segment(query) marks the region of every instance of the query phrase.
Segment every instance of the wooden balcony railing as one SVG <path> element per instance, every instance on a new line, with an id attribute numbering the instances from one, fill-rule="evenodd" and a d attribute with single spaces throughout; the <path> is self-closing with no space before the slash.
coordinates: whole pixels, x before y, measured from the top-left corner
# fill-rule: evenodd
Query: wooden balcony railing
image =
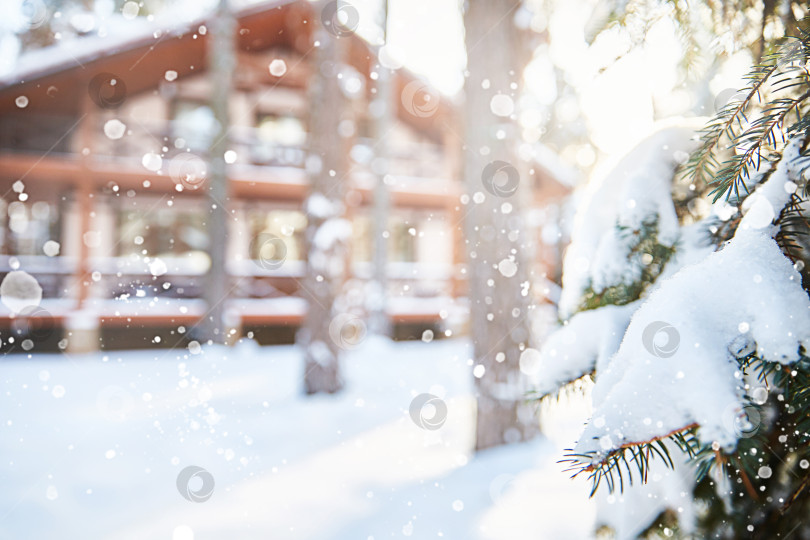
<path id="1" fill-rule="evenodd" d="M 120 120 L 124 127 L 113 117 L 98 118 L 92 130 L 91 159 L 103 162 L 125 160 L 139 167 L 145 155 L 152 153 L 161 156 L 164 162 L 179 154 L 189 153 L 204 160 L 207 153 L 204 132 L 193 133 L 188 124 L 166 121 Z M 10 114 L 0 118 L 0 151 L 10 153 L 63 156 L 77 153 L 72 136 L 76 131 L 80 118 L 55 115 Z M 260 129 L 247 126 L 233 126 L 229 133 L 232 148 L 235 153 L 235 165 L 246 165 L 303 168 L 306 160 L 306 144 L 289 144 L 264 138 Z M 412 183 L 427 179 L 448 179 L 447 160 L 441 145 L 427 142 L 401 142 L 392 146 L 387 140 L 387 173 L 397 177 L 401 182 Z M 351 155 L 355 170 L 371 172 L 377 146 L 375 140 L 357 137 Z M 194 135 L 183 138 L 184 133 Z"/>

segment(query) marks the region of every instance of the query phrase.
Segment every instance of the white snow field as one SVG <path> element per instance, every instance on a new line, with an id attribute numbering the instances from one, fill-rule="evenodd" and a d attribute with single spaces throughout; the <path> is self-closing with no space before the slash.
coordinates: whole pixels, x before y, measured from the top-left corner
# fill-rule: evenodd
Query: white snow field
<path id="1" fill-rule="evenodd" d="M 592 539 L 596 512 L 584 480 L 571 481 L 558 463 L 564 445 L 575 439 L 589 413 L 582 398 L 574 398 L 544 414 L 545 439 L 473 454 L 474 405 L 468 342 L 461 340 L 397 343 L 372 337 L 350 353 L 344 364 L 346 387 L 338 396 L 302 396 L 302 359 L 293 346 L 260 347 L 245 341 L 234 347 L 151 351 L 106 352 L 85 356 L 6 356 L 0 364 L 3 387 L 0 412 L 0 539 L 231 540 L 440 538 L 466 540 Z M 446 400 L 448 418 L 439 430 L 419 428 L 408 414 L 412 399 L 425 391 Z M 176 487 L 178 474 L 188 466 L 203 467 L 215 481 L 212 497 L 204 502 L 187 501 Z M 199 491 L 204 480 L 193 478 L 189 489 Z"/>

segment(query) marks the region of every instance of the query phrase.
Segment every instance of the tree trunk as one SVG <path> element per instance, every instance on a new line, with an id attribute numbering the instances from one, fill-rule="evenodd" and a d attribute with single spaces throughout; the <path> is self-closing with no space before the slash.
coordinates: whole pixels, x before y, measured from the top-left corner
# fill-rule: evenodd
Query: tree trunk
<path id="1" fill-rule="evenodd" d="M 466 41 L 469 73 L 465 85 L 465 180 L 468 197 L 465 222 L 470 273 L 471 328 L 475 362 L 474 372 L 477 395 L 476 449 L 525 440 L 538 433 L 538 424 L 530 406 L 524 403 L 526 382 L 518 367 L 521 351 L 530 345 L 529 301 L 529 247 L 524 232 L 521 202 L 531 198 L 530 181 L 516 155 L 520 135 L 514 120 L 523 66 L 519 62 L 519 32 L 512 22 L 520 3 L 514 0 L 470 0 L 465 15 Z"/>
<path id="2" fill-rule="evenodd" d="M 391 95 L 392 76 L 388 68 L 378 62 L 377 69 L 376 94 L 370 110 L 374 136 L 375 160 L 372 166 L 376 179 L 374 194 L 372 227 L 373 241 L 372 247 L 373 251 L 373 284 L 369 301 L 370 320 L 370 328 L 373 333 L 380 335 L 388 335 L 391 331 L 386 307 L 388 279 L 388 218 L 390 214 L 390 194 L 385 180 L 388 170 L 388 153 L 385 139 L 392 126 L 392 116 L 393 106 Z M 387 38 L 387 21 L 388 11 L 387 0 L 383 0 L 382 19 L 383 35 Z"/>
<path id="3" fill-rule="evenodd" d="M 203 294 L 206 304 L 207 314 L 202 322 L 204 338 L 217 343 L 225 343 L 227 330 L 224 319 L 228 289 L 228 277 L 226 265 L 226 252 L 228 240 L 228 218 L 227 214 L 228 192 L 227 166 L 223 155 L 228 150 L 229 106 L 235 62 L 234 42 L 236 24 L 228 6 L 228 0 L 220 0 L 216 16 L 212 22 L 212 34 L 209 43 L 209 75 L 212 91 L 210 106 L 217 123 L 218 132 L 211 134 L 208 161 L 208 175 L 206 207 L 207 214 L 206 225 L 211 263 Z"/>
<path id="4" fill-rule="evenodd" d="M 345 219 L 344 184 L 347 173 L 348 141 L 339 135 L 341 121 L 350 119 L 338 79 L 341 63 L 341 49 L 345 41 L 320 25 L 320 16 L 312 22 L 318 24 L 314 37 L 321 44 L 316 48 L 310 99 L 309 136 L 309 150 L 306 167 L 310 178 L 310 192 L 305 204 L 307 219 L 306 241 L 307 245 L 307 267 L 301 293 L 307 299 L 308 309 L 303 326 L 297 335 L 298 343 L 303 349 L 305 361 L 305 390 L 307 394 L 326 392 L 333 393 L 341 389 L 343 384 L 340 372 L 340 359 L 342 351 L 354 345 L 357 332 L 361 331 L 359 320 L 345 313 L 341 295 L 342 288 L 346 279 L 350 225 Z M 317 6 L 322 9 L 329 3 L 321 2 Z"/>

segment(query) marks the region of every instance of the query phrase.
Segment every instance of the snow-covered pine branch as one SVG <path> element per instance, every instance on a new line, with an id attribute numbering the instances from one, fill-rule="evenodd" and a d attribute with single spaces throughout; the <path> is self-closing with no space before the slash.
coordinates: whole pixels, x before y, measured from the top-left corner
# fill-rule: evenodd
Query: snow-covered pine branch
<path id="1" fill-rule="evenodd" d="M 576 446 L 564 459 L 575 474 L 589 472 L 594 493 L 601 483 L 638 501 L 651 470 L 662 479 L 662 466 L 682 469 L 657 488 L 665 490 L 675 484 L 693 488 L 697 479 L 715 465 L 736 467 L 752 492 L 746 469 L 752 466 L 734 452 L 740 439 L 751 436 L 751 423 L 764 423 L 757 410 L 765 401 L 753 394 L 790 382 L 810 343 L 810 304 L 799 273 L 776 240 L 783 230 L 786 209 L 800 207 L 797 193 L 803 189 L 809 159 L 802 154 L 805 137 L 793 137 L 775 164 L 763 163 L 750 180 L 751 195 L 739 202 L 743 217 L 736 221 L 733 237 L 718 249 L 709 238 L 735 212 L 726 203 L 715 203 L 713 214 L 694 224 L 679 226 L 677 218 L 661 223 L 673 204 L 670 192 L 674 166 L 669 155 L 673 137 L 688 145 L 691 131 L 666 129 L 658 132 L 629 155 L 638 161 L 625 160 L 592 195 L 590 205 L 611 201 L 606 194 L 611 183 L 622 195 L 607 217 L 585 209 L 572 236 L 572 246 L 566 258 L 565 278 L 561 313 L 573 313 L 563 326 L 549 337 L 542 349 L 537 394 L 546 395 L 585 375 L 596 373 L 593 397 L 595 411 Z M 626 295 L 623 303 L 613 302 L 588 308 L 576 300 L 595 291 L 594 283 L 615 284 L 629 276 L 642 277 L 628 243 L 616 242 L 615 229 L 604 225 L 612 221 L 632 224 L 643 237 L 643 223 L 653 223 L 658 230 L 675 230 L 668 239 L 673 249 L 659 273 L 637 288 L 625 287 L 625 292 L 641 291 L 636 296 Z M 626 193 L 634 175 L 665 185 L 666 189 L 647 189 Z M 660 511 L 671 505 L 663 495 L 657 503 Z M 608 247 L 614 247 L 613 258 L 599 258 Z M 724 474 L 717 474 L 717 486 L 727 485 Z M 801 398 L 791 397 L 791 403 L 804 403 Z M 597 263 L 610 260 L 607 270 Z M 666 152 L 649 152 L 666 146 Z M 625 491 L 635 481 L 634 490 Z"/>
<path id="2" fill-rule="evenodd" d="M 710 241 L 709 222 L 680 227 L 671 195 L 673 177 L 677 166 L 695 146 L 696 120 L 660 129 L 633 149 L 602 182 L 591 188 L 577 218 L 564 262 L 563 287 L 559 307 L 560 316 L 567 320 L 562 328 L 548 337 L 541 351 L 541 368 L 535 391 L 541 395 L 552 394 L 566 384 L 594 371 L 600 372 L 617 350 L 632 316 L 639 306 L 638 300 L 648 294 L 662 278 L 673 274 L 681 267 L 701 259 L 715 249 Z"/>
<path id="3" fill-rule="evenodd" d="M 751 421 L 746 413 L 754 404 L 750 395 L 758 380 L 745 373 L 752 357 L 765 365 L 788 366 L 804 358 L 810 344 L 810 300 L 801 285 L 801 277 L 773 239 L 779 228 L 773 223 L 796 190 L 807 159 L 801 155 L 804 138 L 796 138 L 788 144 L 774 172 L 744 203 L 745 214 L 733 238 L 721 249 L 663 279 L 632 317 L 617 352 L 599 372 L 593 392 L 595 411 L 576 447 L 567 457 L 572 469 L 578 472 L 590 471 L 594 491 L 604 478 L 610 489 L 623 488 L 622 465 L 628 475 L 637 468 L 641 479 L 646 481 L 648 462 L 659 457 L 673 464 L 662 442 L 669 437 L 690 457 L 710 455 L 723 463 L 722 453 L 732 454 L 740 438 L 748 436 Z M 774 384 L 773 367 L 760 374 L 761 385 Z M 618 483 L 612 476 L 618 472 Z"/>
<path id="4" fill-rule="evenodd" d="M 633 316 L 619 350 L 597 380 L 593 394 L 596 410 L 574 452 L 592 455 L 597 461 L 610 452 L 626 445 L 662 438 L 693 425 L 699 425 L 697 433 L 699 440 L 727 451 L 733 451 L 738 438 L 735 420 L 745 406 L 743 382 L 736 358 L 741 351 L 752 350 L 764 361 L 791 364 L 800 358 L 800 350 L 810 350 L 810 300 L 802 288 L 799 274 L 774 241 L 776 228 L 771 224 L 796 188 L 792 166 L 800 155 L 801 140 L 794 140 L 788 146 L 775 172 L 753 194 L 746 214 L 732 240 L 724 247 L 699 263 L 684 268 L 654 291 Z"/>

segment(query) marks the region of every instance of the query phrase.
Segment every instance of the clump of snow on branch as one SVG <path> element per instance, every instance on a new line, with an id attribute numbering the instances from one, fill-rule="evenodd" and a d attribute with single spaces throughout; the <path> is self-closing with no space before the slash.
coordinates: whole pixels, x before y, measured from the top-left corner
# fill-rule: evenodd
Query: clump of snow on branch
<path id="1" fill-rule="evenodd" d="M 777 168 L 752 196 L 754 200 L 731 241 L 723 248 L 698 263 L 688 266 L 661 284 L 634 315 L 618 352 L 598 379 L 593 392 L 595 411 L 574 451 L 581 453 L 594 452 L 598 457 L 625 445 L 662 437 L 691 425 L 699 425 L 698 437 L 704 442 L 716 442 L 728 452 L 736 446 L 735 417 L 743 408 L 743 381 L 735 357 L 743 351 L 754 351 L 763 360 L 788 364 L 799 358 L 801 348 L 810 349 L 810 301 L 801 286 L 801 277 L 773 239 L 776 228 L 762 218 L 763 213 L 776 217 L 787 202 L 802 143 L 793 140 L 787 147 Z M 651 338 L 649 328 L 659 329 Z"/>
<path id="2" fill-rule="evenodd" d="M 536 390 L 541 395 L 552 393 L 561 386 L 595 370 L 600 372 L 617 350 L 632 316 L 640 304 L 635 302 L 622 306 L 607 305 L 597 309 L 575 313 L 588 286 L 600 288 L 620 282 L 637 281 L 640 277 L 640 261 L 628 257 L 629 249 L 626 241 L 617 237 L 617 224 L 635 231 L 652 218 L 658 224 L 658 242 L 670 245 L 678 244 L 678 249 L 665 267 L 661 277 L 672 274 L 681 267 L 701 259 L 714 250 L 708 241 L 707 223 L 700 223 L 679 228 L 671 195 L 671 185 L 676 165 L 687 149 L 694 145 L 694 126 L 687 125 L 664 127 L 633 149 L 602 182 L 589 192 L 576 218 L 571 244 L 566 253 L 563 277 L 564 285 L 559 304 L 560 317 L 569 319 L 562 328 L 548 337 L 541 351 L 541 378 L 537 381 Z M 648 292 L 658 285 L 653 282 Z"/>
<path id="3" fill-rule="evenodd" d="M 551 394 L 564 385 L 594 371 L 599 373 L 605 370 L 609 361 L 619 348 L 631 318 L 641 305 L 641 300 L 620 306 L 608 305 L 592 310 L 585 310 L 574 315 L 545 340 L 541 353 L 538 371 L 543 376 L 536 381 L 535 390 L 540 395 Z M 708 223 L 701 222 L 682 227 L 678 244 L 679 249 L 670 260 L 656 282 L 650 285 L 647 293 L 654 291 L 668 277 L 673 275 L 683 267 L 701 260 L 714 251 L 714 246 L 708 241 L 710 220 Z"/>
<path id="4" fill-rule="evenodd" d="M 678 164 L 696 145 L 694 126 L 671 126 L 660 130 L 641 143 L 618 163 L 615 169 L 599 183 L 594 185 L 576 219 L 570 245 L 564 260 L 563 289 L 559 306 L 562 318 L 569 318 L 578 308 L 584 293 L 589 286 L 597 293 L 610 286 L 637 282 L 641 276 L 642 262 L 628 257 L 633 234 L 621 234 L 619 226 L 630 232 L 640 230 L 644 223 L 654 222 L 657 226 L 658 244 L 672 247 L 678 239 L 679 225 L 671 195 L 671 184 L 674 171 Z"/>
<path id="5" fill-rule="evenodd" d="M 540 358 L 540 366 L 537 372 L 542 375 L 535 386 L 535 390 L 542 395 L 552 393 L 561 385 L 573 380 L 602 367 L 618 348 L 633 312 L 638 308 L 637 302 L 621 306 L 608 306 L 595 310 L 589 310 L 577 314 L 568 321 L 566 325 L 549 336 L 544 343 Z"/>
<path id="6" fill-rule="evenodd" d="M 777 227 L 771 225 L 798 186 L 801 143 L 790 143 L 776 172 L 765 162 L 748 188 L 757 190 L 743 202 L 744 217 L 733 240 L 716 253 L 711 233 L 720 222 L 729 220 L 738 209 L 720 200 L 707 218 L 680 227 L 670 192 L 676 165 L 693 145 L 694 125 L 662 129 L 632 151 L 604 181 L 592 189 L 578 214 L 564 266 L 564 286 L 558 311 L 566 323 L 546 339 L 538 363 L 536 389 L 540 395 L 551 394 L 564 385 L 588 373 L 597 372 L 593 395 L 595 411 L 573 452 L 592 455 L 594 464 L 622 446 L 659 438 L 692 425 L 699 425 L 699 439 L 729 448 L 735 446 L 743 410 L 744 378 L 735 357 L 755 351 L 764 359 L 789 364 L 810 341 L 810 306 L 799 276 L 773 239 Z M 678 509 L 680 526 L 686 534 L 694 529 L 694 509 L 689 498 L 695 481 L 694 468 L 687 457 L 673 447 L 671 453 L 677 466 L 667 473 L 666 463 L 650 461 L 647 483 L 626 486 L 622 494 L 601 494 L 598 523 L 611 526 L 619 538 L 636 538 L 665 508 Z M 656 243 L 672 250 L 660 274 L 642 291 L 639 299 L 624 305 L 605 305 L 582 311 L 584 296 L 612 286 L 637 283 L 641 275 L 638 254 L 632 252 L 633 233 L 650 224 L 655 225 Z M 621 511 L 616 511 L 615 502 L 622 502 Z"/>

